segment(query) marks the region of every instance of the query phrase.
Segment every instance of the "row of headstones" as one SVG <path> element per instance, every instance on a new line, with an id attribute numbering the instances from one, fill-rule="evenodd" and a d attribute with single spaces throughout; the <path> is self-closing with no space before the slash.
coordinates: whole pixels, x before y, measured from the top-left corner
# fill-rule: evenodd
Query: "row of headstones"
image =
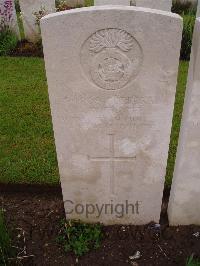
<path id="1" fill-rule="evenodd" d="M 41 25 L 49 93 L 58 161 L 65 208 L 67 218 L 93 222 L 102 222 L 106 224 L 144 224 L 153 221 L 159 223 L 167 161 L 177 79 L 182 33 L 182 19 L 178 15 L 151 9 L 142 9 L 128 6 L 100 6 L 87 9 L 76 9 L 63 13 L 49 15 L 41 20 Z M 200 19 L 197 19 L 195 28 L 186 97 L 176 165 L 168 211 L 170 224 L 200 224 L 200 105 Z"/>
<path id="2" fill-rule="evenodd" d="M 92 204 L 96 201 L 101 207 L 104 202 L 124 202 L 132 199 L 133 194 L 135 201 L 134 207 L 138 209 L 141 203 L 140 215 L 134 219 L 134 223 L 143 223 L 159 219 L 165 168 L 167 155 L 177 71 L 181 36 L 180 19 L 175 15 L 166 15 L 153 11 L 140 11 L 124 8 L 122 16 L 119 8 L 108 8 L 104 10 L 99 9 L 88 11 L 73 11 L 64 16 L 54 15 L 44 20 L 44 42 L 51 103 L 63 191 L 65 202 L 70 199 L 79 204 L 89 202 L 91 208 L 95 208 Z M 200 127 L 199 89 L 200 85 L 199 71 L 200 65 L 200 22 L 197 18 L 194 34 L 193 45 L 180 139 L 172 188 L 168 211 L 170 224 L 200 224 L 200 173 L 199 169 L 200 147 L 199 127 Z M 104 215 L 99 219 L 105 223 L 133 223 L 132 215 L 118 220 L 110 215 Z M 6 19 L 10 17 L 14 9 L 9 1 L 5 1 L 0 13 L 5 15 Z M 76 37 L 83 41 L 83 47 L 75 46 Z M 77 67 L 80 61 L 88 82 Z M 59 107 L 56 100 L 63 99 L 63 109 Z M 73 213 L 72 218 L 80 218 L 80 213 Z M 70 61 L 70 56 L 76 52 L 77 56 Z M 65 113 L 54 117 L 61 109 Z M 91 26 L 91 20 L 97 20 L 95 25 Z M 60 88 L 54 82 L 60 79 Z M 135 93 L 130 89 L 131 79 Z M 94 151 L 99 152 L 101 156 L 94 156 Z M 122 39 L 118 44 L 113 38 Z M 61 62 L 63 62 L 62 70 L 58 71 Z M 81 50 L 81 60 L 77 57 L 80 53 L 77 49 Z M 133 127 L 132 122 L 137 124 L 137 130 Z M 70 93 L 65 87 L 65 83 L 70 89 Z M 66 121 L 66 126 L 62 125 L 62 120 Z M 151 28 L 148 24 L 148 18 L 151 22 Z M 66 141 L 66 132 L 70 137 Z M 128 165 L 135 162 L 134 167 Z M 120 23 L 117 19 L 120 13 Z M 76 25 L 82 25 L 79 30 Z M 65 42 L 70 45 L 65 48 Z M 85 142 L 79 141 L 85 137 Z M 68 124 L 74 125 L 69 129 Z M 73 150 L 80 150 L 79 154 Z M 120 91 L 125 86 L 126 90 Z M 67 116 L 72 112 L 72 117 Z M 96 87 L 101 91 L 95 91 Z M 138 136 L 133 137 L 137 132 Z M 125 121 L 124 125 L 121 120 Z"/>
<path id="3" fill-rule="evenodd" d="M 172 0 L 94 0 L 94 5 L 98 5 L 96 6 L 102 5 L 106 5 L 110 4 L 115 5 L 122 5 L 143 7 L 161 10 L 170 12 L 172 7 Z M 200 15 L 200 4 L 198 4 L 197 7 L 197 17 L 199 17 Z M 194 5 L 198 2 L 198 1 L 195 0 L 190 3 Z M 189 0 L 185 0 L 185 2 L 190 2 Z M 184 4 L 184 1 L 183 2 Z"/>
<path id="4" fill-rule="evenodd" d="M 56 9 L 55 6 L 55 0 L 20 0 L 19 2 L 20 6 L 24 29 L 25 38 L 32 42 L 36 42 L 40 37 L 40 29 L 36 19 L 45 14 L 54 13 Z M 94 0 L 94 5 L 98 6 L 99 5 L 105 5 L 109 4 L 116 5 L 133 5 L 141 7 L 147 7 L 161 10 L 170 11 L 172 4 L 172 0 Z M 4 20 L 14 31 L 20 39 L 19 27 L 18 26 L 17 17 L 15 9 L 14 0 L 0 0 L 0 15 L 1 21 Z M 75 6 L 79 4 L 84 5 L 84 0 L 66 0 L 66 3 L 70 6 Z"/>
<path id="5" fill-rule="evenodd" d="M 172 4 L 172 0 L 94 0 L 94 5 L 106 5 L 110 4 L 115 5 L 123 5 L 132 6 L 145 7 L 149 8 L 162 10 L 167 11 L 171 11 Z"/>

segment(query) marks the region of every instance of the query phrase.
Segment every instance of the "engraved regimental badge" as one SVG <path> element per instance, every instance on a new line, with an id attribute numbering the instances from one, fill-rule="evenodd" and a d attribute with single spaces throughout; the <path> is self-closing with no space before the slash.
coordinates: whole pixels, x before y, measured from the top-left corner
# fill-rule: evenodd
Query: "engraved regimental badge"
<path id="1" fill-rule="evenodd" d="M 133 79 L 136 77 L 140 68 L 142 61 L 142 51 L 140 46 L 133 36 L 124 30 L 112 28 L 97 31 L 93 35 L 89 37 L 83 45 L 81 53 L 81 63 L 84 71 L 88 79 L 94 83 L 99 87 L 103 89 L 110 90 L 116 90 L 122 88 Z"/>

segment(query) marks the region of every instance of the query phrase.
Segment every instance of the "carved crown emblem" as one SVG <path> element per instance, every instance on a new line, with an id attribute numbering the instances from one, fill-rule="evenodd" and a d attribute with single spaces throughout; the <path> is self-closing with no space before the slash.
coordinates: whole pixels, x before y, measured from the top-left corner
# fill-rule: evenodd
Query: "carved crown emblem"
<path id="1" fill-rule="evenodd" d="M 89 46 L 90 51 L 97 53 L 104 49 L 105 48 L 118 48 L 125 52 L 127 52 L 132 48 L 134 44 L 134 40 L 132 36 L 130 34 L 123 30 L 119 29 L 104 29 L 106 30 L 101 30 L 95 33 L 92 37 L 90 41 L 90 48 Z"/>

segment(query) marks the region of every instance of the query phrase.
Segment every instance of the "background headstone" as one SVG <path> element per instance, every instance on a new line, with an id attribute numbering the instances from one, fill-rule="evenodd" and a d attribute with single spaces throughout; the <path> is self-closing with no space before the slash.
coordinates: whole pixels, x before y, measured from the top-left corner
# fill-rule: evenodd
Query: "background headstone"
<path id="1" fill-rule="evenodd" d="M 47 14 L 55 12 L 55 0 L 19 0 L 21 9 L 23 22 L 25 37 L 28 40 L 32 42 L 37 42 L 40 37 L 40 31 L 39 27 L 37 23 L 36 16 L 33 14 L 36 12 L 42 11 L 43 14 Z"/>
<path id="2" fill-rule="evenodd" d="M 200 0 L 198 0 L 197 9 L 196 17 L 198 17 L 196 18 L 200 17 Z"/>
<path id="3" fill-rule="evenodd" d="M 135 0 L 135 2 L 136 6 L 141 7 L 145 7 L 149 8 L 162 10 L 165 11 L 169 11 L 170 13 L 172 5 L 172 0 Z"/>
<path id="4" fill-rule="evenodd" d="M 145 224 L 151 221 L 159 222 L 169 145 L 179 59 L 182 30 L 182 19 L 176 14 L 168 13 L 147 9 L 139 9 L 135 7 L 117 6 L 101 6 L 72 10 L 47 16 L 41 20 L 41 26 L 50 101 L 59 168 L 67 218 L 95 222 L 99 221 L 108 224 Z M 87 215 L 86 207 L 95 212 L 91 215 Z M 98 214 L 97 208 L 103 208 L 101 215 Z M 105 209 L 105 204 L 110 205 L 109 210 Z M 120 216 L 123 207 L 125 213 Z"/>
<path id="5" fill-rule="evenodd" d="M 20 37 L 20 36 L 18 24 L 16 12 L 14 2 L 14 0 L 0 0 L 0 22 L 1 22 L 0 26 L 4 25 L 9 26 L 10 29 L 16 34 L 19 39 Z"/>
<path id="6" fill-rule="evenodd" d="M 191 59 L 190 63 L 188 80 L 185 99 L 183 115 L 178 148 L 176 159 L 175 170 L 172 185 L 168 210 L 169 221 L 171 225 L 177 225 L 200 224 L 200 133 L 200 74 L 200 19 L 197 18 L 194 32 Z"/>
<path id="7" fill-rule="evenodd" d="M 104 5 L 125 5 L 130 6 L 130 0 L 94 0 L 94 4 L 95 6 Z"/>

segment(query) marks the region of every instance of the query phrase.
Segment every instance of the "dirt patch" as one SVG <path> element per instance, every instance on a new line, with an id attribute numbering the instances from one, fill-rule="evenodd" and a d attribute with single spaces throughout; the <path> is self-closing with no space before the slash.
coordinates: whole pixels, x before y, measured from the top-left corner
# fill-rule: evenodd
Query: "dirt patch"
<path id="1" fill-rule="evenodd" d="M 193 253 L 200 258 L 200 236 L 194 233 L 200 232 L 200 226 L 167 227 L 165 216 L 162 215 L 161 226 L 159 229 L 153 224 L 142 226 L 107 226 L 103 227 L 103 240 L 100 248 L 78 259 L 71 253 L 66 254 L 61 246 L 56 241 L 60 228 L 60 222 L 64 217 L 64 212 L 61 191 L 60 187 L 33 186 L 29 185 L 25 186 L 20 186 L 0 185 L 0 205 L 5 211 L 6 220 L 12 236 L 14 246 L 18 247 L 19 256 L 24 257 L 26 252 L 27 258 L 21 258 L 21 265 L 47 265 L 49 266 L 62 265 L 126 265 L 153 266 L 158 265 L 162 266 L 167 265 L 179 265 L 184 266 L 187 258 Z M 136 260 L 137 264 L 131 263 L 129 256 L 134 255 L 136 251 L 141 251 L 141 258 Z M 166 210 L 166 204 L 164 204 L 163 210 Z"/>
<path id="2" fill-rule="evenodd" d="M 25 40 L 21 40 L 23 41 L 19 41 L 16 48 L 9 53 L 9 56 L 16 56 L 21 57 L 19 56 L 26 57 L 43 57 L 43 50 L 41 41 L 36 44 L 29 42 Z"/>

